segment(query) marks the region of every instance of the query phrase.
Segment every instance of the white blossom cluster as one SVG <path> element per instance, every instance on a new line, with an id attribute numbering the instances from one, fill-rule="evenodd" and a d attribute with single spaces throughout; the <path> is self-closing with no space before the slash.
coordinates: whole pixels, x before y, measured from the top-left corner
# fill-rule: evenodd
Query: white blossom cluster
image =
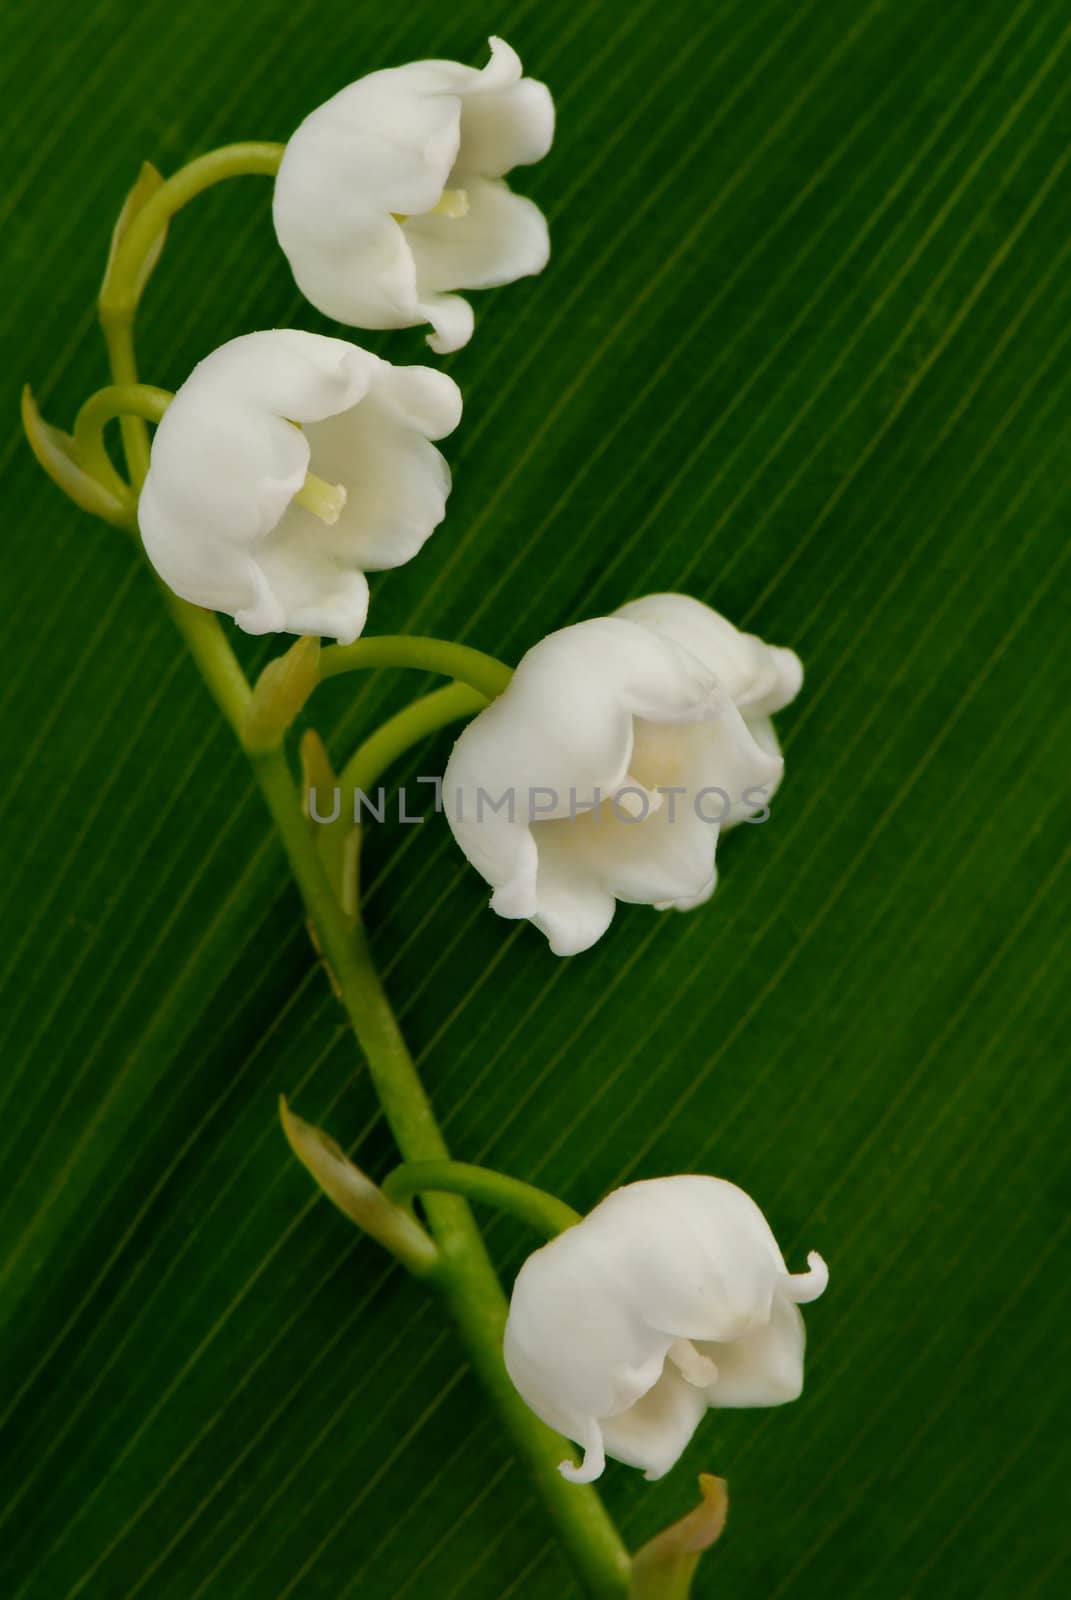
<path id="1" fill-rule="evenodd" d="M 505 690 L 459 736 L 442 783 L 444 807 L 457 844 L 492 889 L 491 907 L 504 918 L 530 920 L 560 957 L 584 952 L 606 933 L 619 901 L 687 911 L 713 894 L 718 833 L 764 809 L 780 783 L 784 762 L 771 719 L 800 692 L 803 668 L 794 652 L 741 631 L 697 598 L 655 593 L 548 635 L 526 653 Z M 409 562 L 445 515 L 451 472 L 435 444 L 458 426 L 462 407 L 457 383 L 434 368 L 396 366 L 344 339 L 283 328 L 240 336 L 203 359 L 173 399 L 156 433 L 138 515 L 146 552 L 160 575 L 185 600 L 229 614 L 248 633 L 287 632 L 354 641 L 364 628 L 370 598 L 365 574 Z M 821 1295 L 829 1275 L 817 1254 L 805 1274 L 790 1274 L 762 1212 L 742 1191 L 721 1179 L 686 1175 L 626 1185 L 528 1259 L 516 1280 L 505 1337 L 504 1360 L 517 1389 L 539 1417 L 583 1447 L 583 1465 L 562 1464 L 566 1477 L 591 1482 L 610 1454 L 658 1478 L 676 1461 L 708 1406 L 768 1406 L 796 1398 L 803 1383 L 804 1329 L 798 1304 Z M 554 132 L 553 100 L 500 38 L 483 70 L 430 60 L 364 76 L 311 113 L 287 143 L 274 187 L 274 226 L 299 288 L 318 311 L 351 328 L 394 329 L 428 324 L 432 352 L 455 352 L 473 336 L 474 312 L 463 294 L 540 273 L 549 259 L 548 225 L 537 205 L 512 191 L 506 175 L 548 153 Z M 558 797 L 536 814 L 483 806 L 481 796 L 521 791 Z M 694 807 L 674 807 L 670 796 L 711 791 L 735 797 L 715 826 Z"/>

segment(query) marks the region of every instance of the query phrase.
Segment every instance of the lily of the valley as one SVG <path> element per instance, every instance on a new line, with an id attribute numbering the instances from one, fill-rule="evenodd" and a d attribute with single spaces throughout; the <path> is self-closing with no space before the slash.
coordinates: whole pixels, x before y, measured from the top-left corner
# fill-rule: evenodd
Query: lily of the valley
<path id="1" fill-rule="evenodd" d="M 798 1305 L 821 1296 L 829 1279 L 824 1261 L 812 1251 L 805 1274 L 790 1275 L 762 1211 L 743 1191 L 723 1179 L 686 1175 L 634 1183 L 612 1192 L 587 1217 L 529 1257 L 516 1279 L 505 1333 L 504 1358 L 511 1379 L 530 1408 L 549 1426 L 576 1442 L 585 1452 L 581 1467 L 563 1461 L 560 1471 L 573 1482 L 591 1482 L 603 1472 L 606 1455 L 643 1469 L 648 1479 L 661 1478 L 677 1461 L 708 1407 L 772 1406 L 797 1399 L 803 1385 L 804 1327 Z"/>
<path id="2" fill-rule="evenodd" d="M 396 367 L 346 341 L 294 330 L 256 332 L 231 341 L 204 358 L 173 398 L 154 436 L 149 471 L 139 501 L 139 522 L 147 555 L 163 580 L 180 596 L 198 605 L 228 613 L 249 633 L 285 632 L 322 635 L 351 643 L 363 629 L 368 607 L 367 571 L 396 567 L 414 556 L 443 517 L 450 486 L 449 467 L 431 441 L 452 432 L 461 417 L 461 395 L 455 383 L 444 374 L 425 367 Z"/>
<path id="3" fill-rule="evenodd" d="M 432 323 L 431 348 L 440 353 L 456 350 L 471 338 L 474 317 L 468 302 L 451 291 L 499 286 L 541 271 L 550 254 L 546 220 L 534 202 L 512 193 L 503 178 L 513 167 L 539 161 L 550 148 L 554 127 L 553 103 L 546 85 L 523 77 L 519 57 L 503 40 L 491 38 L 491 62 L 481 71 L 451 61 L 423 61 L 366 75 L 307 116 L 287 144 L 276 181 L 273 212 L 277 235 L 301 292 L 323 313 L 349 325 L 377 330 Z"/>
<path id="4" fill-rule="evenodd" d="M 783 762 L 769 715 L 793 700 L 803 680 L 796 654 L 743 633 L 707 606 L 685 595 L 665 594 L 633 601 L 611 616 L 585 621 L 550 635 L 525 654 L 505 692 L 472 722 L 456 743 L 443 780 L 444 808 L 461 849 L 494 890 L 490 906 L 504 917 L 529 919 L 546 934 L 554 954 L 571 955 L 587 949 L 608 929 L 618 900 L 686 911 L 710 898 L 715 886 L 715 850 L 720 830 L 764 811 L 782 776 Z"/>

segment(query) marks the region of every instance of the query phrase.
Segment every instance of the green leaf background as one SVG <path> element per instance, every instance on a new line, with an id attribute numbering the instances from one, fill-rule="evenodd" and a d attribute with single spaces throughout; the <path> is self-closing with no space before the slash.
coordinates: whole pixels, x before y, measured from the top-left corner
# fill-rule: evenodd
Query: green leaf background
<path id="1" fill-rule="evenodd" d="M 478 298 L 476 339 L 447 365 L 466 391 L 449 519 L 416 563 L 375 580 L 372 627 L 452 634 L 513 660 L 543 633 L 652 589 L 687 589 L 805 658 L 806 692 L 782 719 L 789 773 L 769 823 L 728 838 L 716 900 L 687 917 L 626 907 L 593 953 L 560 964 L 533 931 L 496 920 L 440 821 L 372 830 L 368 914 L 389 983 L 458 1157 L 499 1165 L 586 1207 L 620 1181 L 693 1168 L 726 1175 L 757 1196 L 795 1267 L 816 1247 L 832 1264 L 829 1294 L 809 1309 L 809 1384 L 796 1406 L 710 1416 L 675 1473 L 654 1487 L 611 1465 L 605 1495 L 634 1545 L 692 1504 L 700 1469 L 730 1479 L 731 1523 L 696 1583 L 701 1597 L 1029 1600 L 1066 1593 L 1067 1199 L 1065 896 L 1071 265 L 1071 20 L 1058 0 L 628 0 L 621 3 L 322 0 L 43 0 L 4 8 L 4 648 L 2 1141 L 6 1458 L 0 1589 L 17 1600 L 560 1599 L 576 1592 L 434 1304 L 315 1195 L 276 1129 L 279 1091 L 382 1175 L 393 1155 L 358 1056 L 311 951 L 258 797 L 127 545 L 71 508 L 36 469 L 16 427 L 17 386 L 30 379 L 49 419 L 64 425 L 106 373 L 91 308 L 115 213 L 145 157 L 166 171 L 221 141 L 285 137 L 307 110 L 362 71 L 430 54 L 482 61 L 486 33 L 500 31 L 556 93 L 560 131 L 551 157 L 518 181 L 550 215 L 555 255 L 543 278 Z M 300 303 L 272 235 L 263 179 L 217 190 L 178 219 L 143 306 L 144 377 L 172 388 L 215 343 L 256 325 L 328 326 Z M 337 757 L 418 684 L 390 675 L 320 690 L 313 713 Z M 489 1218 L 487 1236 L 507 1278 L 530 1245 L 513 1223 Z M 415 331 L 375 340 L 397 360 L 423 359 Z M 446 739 L 419 751 L 400 777 L 442 769 Z"/>

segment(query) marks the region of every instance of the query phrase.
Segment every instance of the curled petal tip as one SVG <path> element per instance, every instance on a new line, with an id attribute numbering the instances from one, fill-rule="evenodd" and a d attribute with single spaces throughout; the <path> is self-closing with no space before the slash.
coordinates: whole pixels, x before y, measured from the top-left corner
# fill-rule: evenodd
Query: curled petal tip
<path id="1" fill-rule="evenodd" d="M 826 1289 L 829 1279 L 829 1270 L 823 1258 L 815 1251 L 808 1253 L 808 1269 L 806 1273 L 790 1275 L 788 1279 L 788 1290 L 789 1298 L 799 1305 L 818 1299 Z"/>
<path id="2" fill-rule="evenodd" d="M 601 1432 L 597 1424 L 592 1424 L 586 1431 L 583 1459 L 578 1466 L 568 1459 L 559 1463 L 559 1471 L 567 1481 L 577 1484 L 589 1484 L 598 1479 L 604 1471 L 606 1460 L 604 1444 Z"/>

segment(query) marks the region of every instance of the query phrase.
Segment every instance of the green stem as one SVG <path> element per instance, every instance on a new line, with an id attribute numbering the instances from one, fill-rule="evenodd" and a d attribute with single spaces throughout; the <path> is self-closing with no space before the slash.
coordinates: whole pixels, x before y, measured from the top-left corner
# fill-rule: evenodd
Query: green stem
<path id="1" fill-rule="evenodd" d="M 458 720 L 470 717 L 481 710 L 489 703 L 485 696 L 463 683 L 456 682 L 418 699 L 379 727 L 359 745 L 339 775 L 338 786 L 344 796 L 360 794 L 370 795 L 387 769 L 420 740 Z M 361 832 L 357 830 L 347 869 L 350 887 L 344 897 L 359 904 Z"/>
<path id="2" fill-rule="evenodd" d="M 469 646 L 428 637 L 399 635 L 363 638 L 350 645 L 330 646 L 323 650 L 320 660 L 320 681 L 354 670 L 378 667 L 408 667 L 448 676 L 468 685 L 488 699 L 493 699 L 503 692 L 512 677 L 512 669 L 495 658 Z"/>
<path id="3" fill-rule="evenodd" d="M 157 578 L 157 587 L 191 654 L 217 706 L 241 742 L 252 691 L 244 673 L 226 638 L 215 614 L 183 600 Z"/>
<path id="4" fill-rule="evenodd" d="M 75 421 L 74 436 L 81 443 L 88 443 L 100 435 L 109 421 L 124 415 L 131 415 L 158 423 L 174 396 L 170 391 L 145 384 L 134 383 L 121 385 L 109 385 L 94 393 L 82 406 Z"/>
<path id="5" fill-rule="evenodd" d="M 549 1238 L 554 1238 L 581 1220 L 580 1214 L 556 1196 L 498 1171 L 455 1161 L 425 1161 L 400 1165 L 381 1185 L 383 1193 L 396 1204 L 406 1204 L 417 1194 L 446 1193 L 461 1195 L 470 1200 L 489 1205 L 513 1215 Z"/>
<path id="6" fill-rule="evenodd" d="M 283 144 L 267 142 L 242 142 L 213 150 L 191 161 L 163 182 L 132 219 L 118 244 L 100 303 L 101 321 L 132 319 L 137 306 L 139 278 L 142 264 L 173 215 L 209 187 L 233 177 L 251 175 L 273 176 L 277 173 L 285 148 Z"/>
<path id="7" fill-rule="evenodd" d="M 78 422 L 86 429 L 97 414 L 120 415 L 123 428 L 123 444 L 135 496 L 140 493 L 149 464 L 149 448 L 144 418 L 162 412 L 168 393 L 138 383 L 131 325 L 115 324 L 107 340 L 116 384 L 96 394 L 80 412 Z M 157 589 L 184 639 L 216 703 L 234 732 L 241 739 L 252 692 L 244 673 L 225 636 L 216 615 L 180 598 L 154 574 Z M 99 411 L 91 409 L 99 401 Z"/>
<path id="8" fill-rule="evenodd" d="M 79 456 L 86 467 L 117 494 L 129 497 L 130 489 L 115 469 L 104 443 L 104 430 L 108 423 L 116 418 L 137 417 L 159 423 L 173 396 L 167 391 L 145 384 L 108 385 L 90 397 L 81 408 L 75 422 L 73 435 Z"/>
<path id="9" fill-rule="evenodd" d="M 592 1600 L 625 1600 L 629 1590 L 630 1557 L 594 1489 L 565 1482 L 558 1470 L 562 1443 L 525 1405 L 506 1373 L 501 1354 L 507 1303 L 466 1200 L 449 1194 L 429 1194 L 426 1203 L 428 1221 L 444 1262 L 436 1275 L 475 1372 L 520 1456 L 527 1464 L 556 1534 Z M 261 755 L 249 753 L 254 772 L 277 828 L 326 962 L 332 973 L 400 1151 L 408 1162 L 449 1162 L 449 1152 L 372 961 L 363 928 L 346 915 L 330 886 L 281 748 Z M 384 639 L 324 650 L 325 677 L 358 665 L 407 665 L 445 673 L 489 698 L 501 692 L 510 678 L 509 668 L 475 650 L 434 640 Z M 220 711 L 241 741 L 252 691 L 214 613 L 190 605 L 159 584 L 162 595 Z M 101 316 L 117 386 L 137 384 L 132 320 L 101 306 Z M 143 418 L 123 417 L 123 442 L 134 493 L 139 492 L 149 466 L 149 444 Z M 120 248 L 125 248 L 147 211 L 164 192 L 164 186 L 134 222 Z M 161 224 L 159 218 L 143 228 L 150 248 Z"/>
<path id="10" fill-rule="evenodd" d="M 560 1440 L 529 1411 L 507 1376 L 500 1353 L 508 1305 L 466 1201 L 448 1193 L 430 1193 L 425 1201 L 429 1225 L 444 1258 L 439 1280 L 471 1361 L 513 1443 L 527 1463 L 559 1537 L 590 1594 L 600 1600 L 621 1600 L 628 1592 L 629 1558 L 596 1493 L 564 1481 L 557 1468 L 563 1452 Z M 350 926 L 334 896 L 302 813 L 284 754 L 278 750 L 253 759 L 254 769 L 287 853 L 325 959 L 367 1061 L 370 1075 L 399 1148 L 407 1162 L 451 1165 L 445 1142 L 370 956 L 364 928 Z"/>
<path id="11" fill-rule="evenodd" d="M 99 301 L 99 316 L 106 340 L 113 377 L 118 385 L 137 385 L 133 330 L 142 285 L 142 266 L 172 216 L 209 186 L 238 175 L 275 175 L 286 146 L 272 143 L 250 142 L 223 147 L 193 160 L 164 182 L 133 217 L 117 245 Z M 123 446 L 135 491 L 140 488 L 149 467 L 149 442 L 143 419 L 128 414 L 121 417 Z"/>
<path id="12" fill-rule="evenodd" d="M 107 346 L 110 364 L 116 386 L 128 389 L 138 387 L 136 358 L 133 337 L 133 312 L 128 319 L 119 317 L 110 321 L 106 319 L 102 308 L 101 320 Z M 119 417 L 123 448 L 135 497 L 139 494 L 149 468 L 150 448 L 145 420 L 139 415 L 126 412 Z"/>
<path id="13" fill-rule="evenodd" d="M 484 695 L 465 684 L 456 682 L 420 698 L 384 723 L 359 746 L 340 773 L 339 783 L 345 794 L 358 789 L 368 794 L 386 770 L 402 755 L 423 738 L 454 722 L 474 715 L 488 703 Z"/>

